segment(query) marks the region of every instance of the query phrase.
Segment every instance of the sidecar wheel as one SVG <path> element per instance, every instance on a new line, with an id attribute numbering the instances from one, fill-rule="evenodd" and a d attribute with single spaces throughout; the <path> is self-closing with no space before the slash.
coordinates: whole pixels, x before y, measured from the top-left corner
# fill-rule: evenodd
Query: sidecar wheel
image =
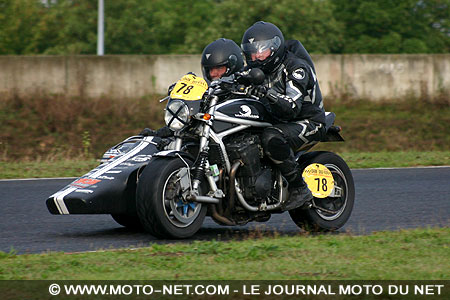
<path id="1" fill-rule="evenodd" d="M 325 165 L 331 172 L 335 181 L 335 185 L 341 189 L 341 197 L 314 198 L 313 200 L 315 205 L 329 211 L 325 211 L 318 208 L 299 208 L 289 211 L 290 216 L 297 226 L 305 230 L 318 232 L 323 231 L 330 231 L 339 229 L 346 223 L 349 218 L 353 208 L 355 196 L 355 190 L 353 178 L 350 170 L 344 160 L 337 155 L 331 152 L 316 152 L 319 153 L 301 164 L 302 169 L 313 163 L 319 163 Z"/>
<path id="2" fill-rule="evenodd" d="M 179 158 L 171 159 L 161 158 L 153 161 L 145 168 L 138 181 L 136 202 L 138 215 L 144 229 L 156 237 L 181 239 L 190 237 L 196 233 L 202 225 L 207 211 L 207 207 L 199 203 L 192 203 L 183 201 L 180 184 L 177 175 L 179 171 L 187 167 Z M 192 164 L 191 160 L 186 160 L 191 166 Z"/>
<path id="3" fill-rule="evenodd" d="M 112 218 L 119 224 L 125 227 L 135 230 L 143 230 L 143 227 L 137 215 L 117 214 L 111 214 Z"/>

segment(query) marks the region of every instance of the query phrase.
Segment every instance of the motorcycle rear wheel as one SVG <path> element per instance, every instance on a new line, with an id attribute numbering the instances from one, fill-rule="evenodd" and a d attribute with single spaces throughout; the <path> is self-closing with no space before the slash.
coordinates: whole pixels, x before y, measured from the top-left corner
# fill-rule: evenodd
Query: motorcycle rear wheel
<path id="1" fill-rule="evenodd" d="M 181 188 L 177 176 L 178 172 L 187 166 L 178 158 L 159 158 L 151 162 L 144 170 L 138 181 L 136 202 L 138 215 L 141 222 L 145 230 L 156 237 L 163 238 L 172 238 L 181 239 L 190 237 L 196 233 L 202 225 L 207 211 L 207 207 L 199 203 L 190 203 L 183 200 L 181 193 Z M 186 160 L 191 166 L 192 164 L 191 160 Z"/>
<path id="2" fill-rule="evenodd" d="M 314 198 L 313 201 L 315 207 L 307 208 L 299 208 L 289 211 L 290 216 L 297 226 L 307 231 L 319 232 L 336 230 L 342 227 L 348 220 L 353 209 L 355 197 L 355 189 L 352 174 L 348 166 L 342 158 L 331 152 L 314 152 L 309 154 L 308 159 L 301 164 L 302 169 L 313 163 L 319 163 L 324 165 L 331 171 L 336 185 L 342 189 L 342 194 L 340 197 Z"/>

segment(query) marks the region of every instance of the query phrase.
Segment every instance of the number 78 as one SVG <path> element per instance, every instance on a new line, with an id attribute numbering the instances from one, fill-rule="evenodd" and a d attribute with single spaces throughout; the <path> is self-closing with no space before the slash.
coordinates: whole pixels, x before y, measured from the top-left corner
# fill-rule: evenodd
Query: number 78
<path id="1" fill-rule="evenodd" d="M 189 85 L 189 86 L 185 83 L 181 82 L 182 87 L 177 90 L 176 93 L 178 93 L 185 88 L 186 88 L 183 92 L 183 94 L 189 94 L 193 87 L 194 87 L 193 85 Z"/>
<path id="2" fill-rule="evenodd" d="M 315 179 L 317 182 L 317 191 L 327 191 L 327 182 L 326 178 L 315 178 Z"/>

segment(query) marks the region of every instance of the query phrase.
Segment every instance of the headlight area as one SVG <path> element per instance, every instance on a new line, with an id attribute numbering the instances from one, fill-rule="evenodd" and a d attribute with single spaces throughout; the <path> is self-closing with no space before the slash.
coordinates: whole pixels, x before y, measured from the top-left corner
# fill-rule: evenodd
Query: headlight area
<path id="1" fill-rule="evenodd" d="M 178 131 L 184 128 L 188 123 L 190 115 L 189 112 L 189 107 L 183 101 L 179 100 L 172 100 L 167 104 L 165 111 L 165 117 L 164 117 L 166 125 L 173 131 Z"/>

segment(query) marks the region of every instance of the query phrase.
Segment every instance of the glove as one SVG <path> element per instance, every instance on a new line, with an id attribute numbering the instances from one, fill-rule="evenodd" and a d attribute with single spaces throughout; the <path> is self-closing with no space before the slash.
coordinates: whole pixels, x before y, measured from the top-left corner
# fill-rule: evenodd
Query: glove
<path id="1" fill-rule="evenodd" d="M 269 103 L 273 104 L 277 102 L 278 100 L 277 92 L 274 90 L 265 86 L 257 86 L 253 89 L 252 94 L 253 95 L 258 97 L 261 99 L 266 99 Z"/>
<path id="2" fill-rule="evenodd" d="M 258 86 L 253 87 L 250 93 L 252 93 L 250 94 L 259 98 L 265 98 L 267 93 L 268 89 L 266 86 L 260 85 Z"/>
<path id="3" fill-rule="evenodd" d="M 173 136 L 174 134 L 174 133 L 169 127 L 165 126 L 155 131 L 155 135 L 158 137 L 164 138 Z"/>
<path id="4" fill-rule="evenodd" d="M 148 128 L 144 128 L 139 134 L 139 135 L 146 136 L 154 136 L 156 135 L 156 131 L 153 130 Z"/>
<path id="5" fill-rule="evenodd" d="M 168 96 L 169 96 L 176 84 L 177 83 L 174 83 L 168 87 L 168 91 L 167 92 Z"/>
<path id="6" fill-rule="evenodd" d="M 275 90 L 271 89 L 268 89 L 266 94 L 265 97 L 268 101 L 269 103 L 274 104 L 278 101 L 279 97 L 278 98 L 278 94 Z"/>

